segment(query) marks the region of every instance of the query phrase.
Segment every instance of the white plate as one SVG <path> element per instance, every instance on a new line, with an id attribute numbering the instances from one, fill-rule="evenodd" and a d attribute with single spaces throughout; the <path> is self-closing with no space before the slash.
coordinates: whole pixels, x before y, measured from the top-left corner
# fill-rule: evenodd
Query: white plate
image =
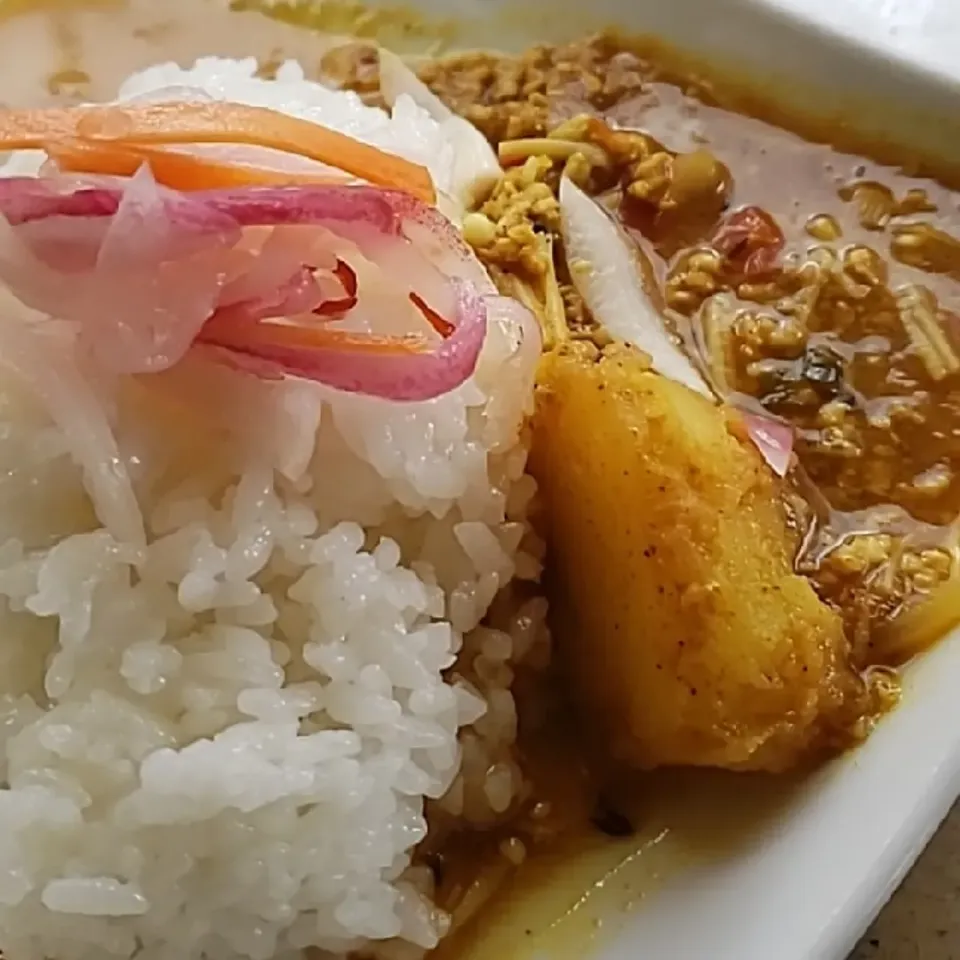
<path id="1" fill-rule="evenodd" d="M 808 782 L 781 816 L 724 857 L 681 872 L 640 906 L 619 938 L 601 954 L 606 960 L 843 960 L 924 847 L 960 792 L 960 636 L 954 636 L 909 670 L 903 705 L 884 722 L 863 748 L 829 766 Z M 802 106 L 823 112 L 824 104 L 838 105 L 838 89 L 848 105 L 860 105 L 860 119 L 869 131 L 908 138 L 941 155 L 960 154 L 960 63 L 955 56 L 960 32 L 960 1 L 944 0 L 591 0 L 589 16 L 580 2 L 565 0 L 570 16 L 558 16 L 564 0 L 554 0 L 550 17 L 528 6 L 521 17 L 510 0 L 421 0 L 419 7 L 445 13 L 457 10 L 477 21 L 469 36 L 479 45 L 503 44 L 502 23 L 493 13 L 509 6 L 513 45 L 564 38 L 574 21 L 585 28 L 606 21 L 663 37 L 679 47 L 739 66 L 748 74 L 768 80 Z"/>

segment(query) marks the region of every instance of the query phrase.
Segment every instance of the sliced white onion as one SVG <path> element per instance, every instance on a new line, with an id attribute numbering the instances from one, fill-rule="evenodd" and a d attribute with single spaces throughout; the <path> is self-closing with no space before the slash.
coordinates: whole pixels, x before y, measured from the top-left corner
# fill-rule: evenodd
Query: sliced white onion
<path id="1" fill-rule="evenodd" d="M 559 192 L 563 237 L 568 265 L 573 283 L 596 320 L 614 337 L 639 348 L 651 356 L 653 370 L 711 399 L 715 396 L 691 362 L 671 339 L 665 329 L 663 319 L 643 287 L 634 255 L 620 229 L 598 204 L 564 176 Z"/>
<path id="2" fill-rule="evenodd" d="M 26 308 L 4 289 L 0 293 L 5 320 L 0 326 L 0 364 L 38 398 L 55 424 L 61 429 L 74 461 L 83 471 L 85 485 L 98 517 L 118 543 L 141 548 L 145 541 L 143 519 L 126 463 L 119 451 L 102 400 L 97 395 L 88 378 L 78 367 L 75 344 L 67 331 L 53 326 L 47 318 Z"/>
<path id="3" fill-rule="evenodd" d="M 391 109 L 399 96 L 407 95 L 436 122 L 441 123 L 456 116 L 416 75 L 403 61 L 400 57 L 383 47 L 379 51 L 380 79 L 380 89 L 386 103 Z"/>
<path id="4" fill-rule="evenodd" d="M 398 56 L 383 48 L 379 53 L 381 92 L 388 106 L 392 108 L 399 97 L 406 95 L 440 125 L 443 137 L 452 147 L 454 160 L 451 178 L 451 187 L 456 201 L 465 210 L 480 193 L 489 190 L 503 173 L 495 152 L 486 139 L 471 123 L 451 111 L 416 75 Z"/>
<path id="5" fill-rule="evenodd" d="M 569 270 L 575 286 L 595 318 L 614 337 L 638 347 L 649 354 L 655 371 L 713 400 L 718 399 L 689 359 L 668 335 L 661 316 L 645 290 L 630 245 L 620 229 L 595 201 L 564 176 L 559 191 L 563 236 Z M 772 418 L 741 410 L 749 437 L 771 469 L 782 478 L 790 470 L 793 454 L 793 432 L 790 426 Z"/>

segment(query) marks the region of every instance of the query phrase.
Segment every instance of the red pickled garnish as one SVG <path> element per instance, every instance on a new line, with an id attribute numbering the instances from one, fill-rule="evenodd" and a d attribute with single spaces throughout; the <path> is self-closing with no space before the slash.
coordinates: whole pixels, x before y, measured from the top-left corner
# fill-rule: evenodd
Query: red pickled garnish
<path id="1" fill-rule="evenodd" d="M 338 316 L 354 308 L 357 303 L 357 297 L 358 283 L 355 271 L 342 260 L 338 258 L 333 273 L 341 284 L 346 297 L 326 301 L 322 303 L 312 311 L 316 315 L 324 317 L 331 317 Z"/>
<path id="2" fill-rule="evenodd" d="M 414 305 L 423 315 L 437 333 L 446 340 L 454 332 L 455 326 L 426 304 L 424 300 L 415 292 L 411 292 L 408 297 Z"/>

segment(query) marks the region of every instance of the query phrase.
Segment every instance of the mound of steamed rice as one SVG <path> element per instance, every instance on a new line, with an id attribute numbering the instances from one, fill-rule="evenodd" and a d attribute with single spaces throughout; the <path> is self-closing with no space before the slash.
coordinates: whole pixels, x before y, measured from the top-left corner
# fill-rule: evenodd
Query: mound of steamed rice
<path id="1" fill-rule="evenodd" d="M 445 920 L 431 903 L 431 876 L 410 861 L 428 828 L 427 803 L 448 821 L 486 823 L 507 811 L 523 784 L 512 750 L 517 720 L 510 690 L 512 666 L 544 643 L 542 600 L 519 601 L 510 584 L 538 577 L 537 547 L 525 519 L 534 484 L 526 474 L 523 426 L 536 360 L 508 330 L 492 327 L 475 376 L 435 402 L 399 405 L 298 382 L 264 382 L 191 358 L 167 373 L 112 386 L 108 410 L 150 533 L 145 550 L 114 540 L 97 519 L 63 431 L 48 420 L 34 383 L 5 372 L 0 381 L 0 948 L 14 960 L 278 958 L 314 945 L 337 956 L 386 941 L 430 948 L 443 933 Z M 402 97 L 392 118 L 353 97 L 308 83 L 294 63 L 283 66 L 275 83 L 256 79 L 254 61 L 203 60 L 188 72 L 166 64 L 130 78 L 121 99 L 187 84 L 216 97 L 267 105 L 322 122 L 428 165 L 441 187 L 451 161 L 432 120 Z M 36 168 L 36 157 L 25 152 L 10 159 L 5 174 Z"/>

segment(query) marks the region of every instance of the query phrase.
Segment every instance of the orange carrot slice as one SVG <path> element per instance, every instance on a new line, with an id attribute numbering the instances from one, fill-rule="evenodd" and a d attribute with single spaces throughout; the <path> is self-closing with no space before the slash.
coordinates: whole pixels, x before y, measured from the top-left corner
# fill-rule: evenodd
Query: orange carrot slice
<path id="1" fill-rule="evenodd" d="M 43 148 L 63 139 L 121 143 L 127 145 L 209 143 L 245 144 L 275 149 L 328 164 L 376 185 L 403 190 L 429 203 L 435 202 L 435 191 L 427 169 L 317 124 L 268 109 L 225 102 L 142 104 L 0 111 L 0 150 Z"/>
<path id="2" fill-rule="evenodd" d="M 307 325 L 273 322 L 263 322 L 234 329 L 229 323 L 212 320 L 205 325 L 199 336 L 200 341 L 228 348 L 243 350 L 255 350 L 259 346 L 274 346 L 299 349 L 339 349 L 378 354 L 415 354 L 423 352 L 427 347 L 426 340 L 418 335 L 390 336 L 351 333 L 346 331 L 331 330 L 321 325 Z"/>
<path id="3" fill-rule="evenodd" d="M 165 186 L 184 192 L 211 189 L 253 186 L 270 186 L 349 183 L 349 176 L 309 174 L 305 172 L 273 170 L 256 166 L 232 164 L 149 146 L 77 140 L 61 140 L 45 145 L 46 152 L 64 172 L 70 172 L 133 176 L 145 163 L 150 167 L 157 182 Z"/>

